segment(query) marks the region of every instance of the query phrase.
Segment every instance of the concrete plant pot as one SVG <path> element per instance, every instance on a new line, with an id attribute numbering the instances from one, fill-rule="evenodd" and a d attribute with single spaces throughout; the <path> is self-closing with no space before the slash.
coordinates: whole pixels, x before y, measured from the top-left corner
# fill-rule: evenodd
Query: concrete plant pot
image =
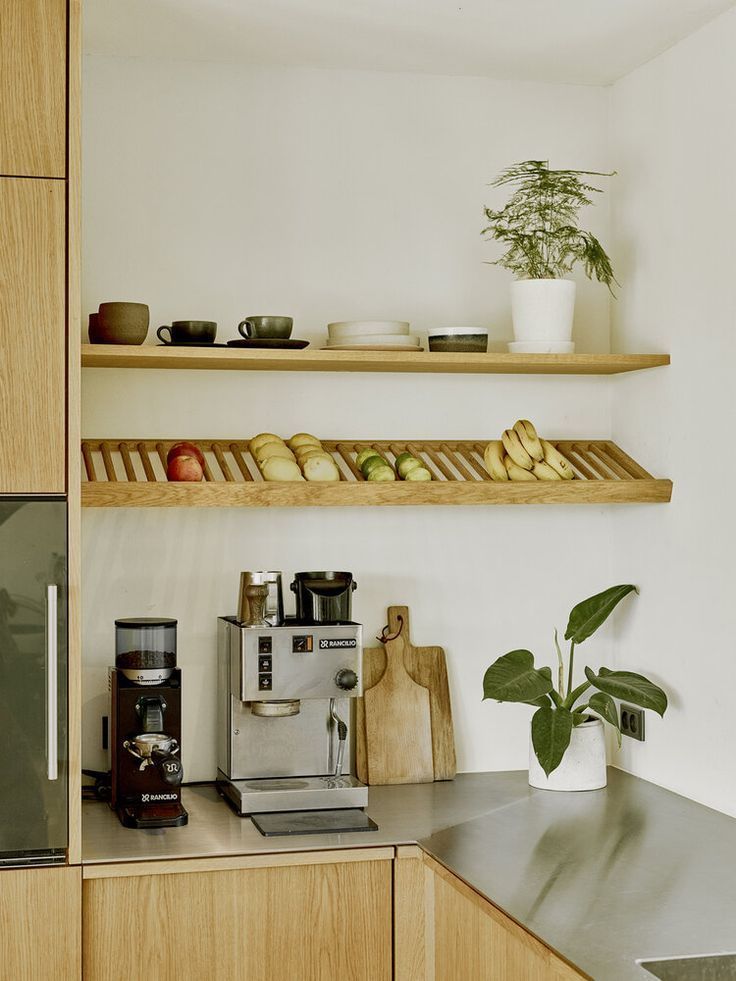
<path id="1" fill-rule="evenodd" d="M 514 336 L 516 342 L 539 342 L 541 351 L 548 350 L 549 343 L 570 342 L 572 333 L 576 286 L 573 281 L 564 279 L 529 279 L 516 281 L 511 284 L 511 299 Z"/>
<path id="2" fill-rule="evenodd" d="M 570 744 L 559 766 L 547 777 L 536 757 L 530 734 L 529 747 L 529 785 L 538 789 L 560 791 L 586 791 L 602 789 L 607 785 L 606 754 L 603 722 L 599 719 L 593 719 L 573 728 Z"/>

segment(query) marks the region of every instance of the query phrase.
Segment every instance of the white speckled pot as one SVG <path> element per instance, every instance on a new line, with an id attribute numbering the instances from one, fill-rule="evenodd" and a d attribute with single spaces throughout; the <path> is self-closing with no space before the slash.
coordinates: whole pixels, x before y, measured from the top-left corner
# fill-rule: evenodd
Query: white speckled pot
<path id="1" fill-rule="evenodd" d="M 573 729 L 570 744 L 559 766 L 547 778 L 536 757 L 530 734 L 529 745 L 529 785 L 539 789 L 561 791 L 585 791 L 601 789 L 607 785 L 606 754 L 603 723 L 598 718 L 584 723 Z"/>

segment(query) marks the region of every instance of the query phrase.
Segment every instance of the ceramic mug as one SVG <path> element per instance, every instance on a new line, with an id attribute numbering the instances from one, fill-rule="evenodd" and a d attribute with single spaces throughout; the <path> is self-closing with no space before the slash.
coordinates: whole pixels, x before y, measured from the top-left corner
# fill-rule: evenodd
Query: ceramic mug
<path id="1" fill-rule="evenodd" d="M 293 318 L 277 316 L 249 316 L 238 325 L 238 331 L 245 339 L 262 338 L 273 338 L 286 339 L 290 337 L 293 329 Z"/>
<path id="2" fill-rule="evenodd" d="M 149 324 L 149 309 L 146 304 L 131 302 L 106 302 L 100 304 L 94 329 L 100 343 L 111 343 L 140 345 L 146 340 Z"/>
<path id="3" fill-rule="evenodd" d="M 97 312 L 89 313 L 88 332 L 89 341 L 93 344 L 105 343 L 105 337 L 99 326 L 99 315 Z"/>
<path id="4" fill-rule="evenodd" d="M 165 344 L 211 344 L 215 341 L 217 326 L 216 322 L 187 320 L 172 321 L 171 325 L 163 325 L 158 328 L 157 333 L 158 338 Z M 168 332 L 168 339 L 163 333 Z"/>

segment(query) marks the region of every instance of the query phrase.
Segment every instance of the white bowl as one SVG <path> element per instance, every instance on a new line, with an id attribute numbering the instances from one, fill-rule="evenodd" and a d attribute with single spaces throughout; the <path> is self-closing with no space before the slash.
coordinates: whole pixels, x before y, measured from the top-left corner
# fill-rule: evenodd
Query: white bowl
<path id="1" fill-rule="evenodd" d="M 331 323 L 327 325 L 330 339 L 335 340 L 349 338 L 354 336 L 381 335 L 409 335 L 410 322 L 390 321 L 348 321 Z"/>
<path id="2" fill-rule="evenodd" d="M 413 346 L 419 346 L 419 338 L 411 335 L 383 334 L 369 334 L 367 335 L 353 335 L 343 338 L 331 337 L 327 343 L 327 347 L 339 346 L 343 347 L 372 345 L 393 346 L 405 347 L 410 345 Z"/>
<path id="3" fill-rule="evenodd" d="M 548 341 L 540 340 L 538 341 L 508 342 L 508 349 L 510 353 L 543 353 L 572 354 L 575 350 L 575 342 Z"/>
<path id="4" fill-rule="evenodd" d="M 489 332 L 488 328 L 483 327 L 465 326 L 456 326 L 454 327 L 437 327 L 428 329 L 427 333 L 428 337 L 437 336 L 460 336 L 473 335 L 471 336 L 483 335 L 487 336 Z"/>

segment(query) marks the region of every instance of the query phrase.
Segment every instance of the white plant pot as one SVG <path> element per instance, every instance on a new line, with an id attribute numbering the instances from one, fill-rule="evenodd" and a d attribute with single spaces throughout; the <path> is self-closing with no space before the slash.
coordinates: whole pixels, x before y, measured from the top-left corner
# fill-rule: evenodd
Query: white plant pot
<path id="1" fill-rule="evenodd" d="M 530 279 L 516 281 L 511 284 L 511 299 L 514 336 L 517 342 L 570 342 L 572 335 L 576 285 L 573 281 L 564 279 Z"/>
<path id="2" fill-rule="evenodd" d="M 607 785 L 606 752 L 603 723 L 598 718 L 573 728 L 570 744 L 559 766 L 547 777 L 536 756 L 530 734 L 529 747 L 529 785 L 539 789 L 561 791 L 587 791 L 601 789 Z"/>

